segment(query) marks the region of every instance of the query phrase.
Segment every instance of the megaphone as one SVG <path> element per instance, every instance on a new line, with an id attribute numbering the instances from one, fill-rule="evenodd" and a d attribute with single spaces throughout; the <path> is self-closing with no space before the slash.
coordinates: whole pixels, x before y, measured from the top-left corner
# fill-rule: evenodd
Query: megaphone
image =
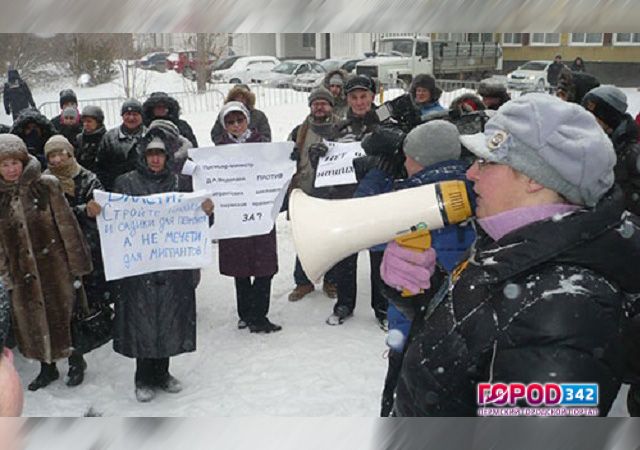
<path id="1" fill-rule="evenodd" d="M 295 248 L 299 259 L 307 276 L 316 283 L 321 276 L 338 262 L 348 256 L 378 244 L 385 243 L 420 229 L 435 230 L 448 225 L 462 222 L 473 215 L 466 184 L 462 181 L 455 180 L 426 185 L 369 197 L 341 200 L 324 200 L 309 196 L 299 189 L 293 190 L 290 196 L 289 209 Z"/>

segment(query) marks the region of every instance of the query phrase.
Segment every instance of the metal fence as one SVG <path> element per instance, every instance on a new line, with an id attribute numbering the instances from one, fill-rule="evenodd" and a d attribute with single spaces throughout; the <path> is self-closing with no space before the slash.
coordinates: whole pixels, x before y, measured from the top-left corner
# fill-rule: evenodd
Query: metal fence
<path id="1" fill-rule="evenodd" d="M 226 95 L 233 85 L 227 84 L 219 84 L 214 88 L 201 93 L 183 91 L 179 92 L 171 92 L 167 94 L 176 99 L 180 105 L 182 113 L 186 114 L 201 113 L 217 113 L 223 105 Z M 289 89 L 271 88 L 258 85 L 249 86 L 256 97 L 256 108 L 263 109 L 273 106 L 288 104 L 307 104 L 309 93 L 296 91 Z M 126 97 L 110 97 L 106 98 L 79 99 L 79 110 L 88 105 L 95 105 L 101 107 L 105 114 L 105 125 L 109 127 L 116 126 L 120 121 L 120 108 Z M 480 83 L 473 81 L 436 80 L 436 84 L 443 91 L 439 102 L 447 108 L 454 98 L 465 93 L 476 93 Z M 58 101 L 41 103 L 38 108 L 43 115 L 50 117 L 59 114 L 60 110 Z M 376 97 L 377 102 L 387 101 L 404 94 L 405 90 L 398 88 L 384 90 L 382 94 Z M 519 95 L 520 91 L 512 91 L 510 95 L 514 98 Z M 142 103 L 149 97 L 145 95 L 138 98 Z"/>

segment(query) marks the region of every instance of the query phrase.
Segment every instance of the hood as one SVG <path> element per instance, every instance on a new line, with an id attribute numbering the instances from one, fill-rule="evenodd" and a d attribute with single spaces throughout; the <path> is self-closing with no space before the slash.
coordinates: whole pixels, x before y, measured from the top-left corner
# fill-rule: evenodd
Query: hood
<path id="1" fill-rule="evenodd" d="M 346 83 L 346 81 L 349 77 L 349 74 L 345 71 L 341 69 L 335 69 L 324 74 L 323 84 L 325 88 L 329 89 L 329 80 L 333 77 L 337 75 L 341 77 L 343 81 L 343 83 Z M 321 74 L 314 74 L 317 75 L 323 75 Z"/>
<path id="2" fill-rule="evenodd" d="M 27 124 L 33 122 L 37 124 L 41 130 L 43 142 L 45 142 L 53 135 L 58 134 L 48 118 L 41 114 L 38 110 L 31 108 L 22 111 L 14 123 L 10 132 L 24 139 L 25 135 L 25 128 Z"/>
<path id="3" fill-rule="evenodd" d="M 17 81 L 21 79 L 19 74 L 18 70 L 14 69 L 9 69 L 8 72 L 8 81 L 11 82 Z"/>
<path id="4" fill-rule="evenodd" d="M 180 114 L 180 107 L 178 102 L 174 98 L 163 92 L 156 92 L 151 94 L 147 100 L 142 104 L 144 123 L 147 127 L 155 118 L 153 114 L 153 109 L 160 104 L 164 104 L 167 106 L 168 112 L 167 118 L 173 122 L 177 122 Z"/>
<path id="5" fill-rule="evenodd" d="M 571 214 L 531 224 L 508 234 L 498 241 L 484 246 L 474 254 L 473 263 L 482 265 L 488 276 L 482 283 L 496 283 L 506 281 L 549 261 L 584 267 L 603 275 L 610 281 L 615 283 L 628 293 L 640 293 L 640 279 L 637 275 L 637 256 L 640 252 L 640 219 L 625 211 L 623 191 L 616 186 L 593 208 L 581 209 Z M 491 239 L 484 235 L 483 239 Z"/>
<path id="6" fill-rule="evenodd" d="M 138 148 L 139 156 L 136 169 L 139 172 L 146 178 L 160 181 L 171 175 L 174 164 L 174 154 L 177 149 L 175 149 L 175 142 L 165 131 L 158 127 L 153 130 L 148 130 L 140 141 Z M 164 152 L 167 157 L 165 168 L 162 172 L 158 173 L 151 172 L 146 164 L 145 151 L 150 142 L 156 137 L 161 139 L 165 146 Z"/>

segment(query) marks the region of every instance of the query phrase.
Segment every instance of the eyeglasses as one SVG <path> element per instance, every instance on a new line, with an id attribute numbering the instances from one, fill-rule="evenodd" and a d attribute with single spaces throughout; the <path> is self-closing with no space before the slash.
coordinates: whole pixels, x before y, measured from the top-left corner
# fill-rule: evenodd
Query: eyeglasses
<path id="1" fill-rule="evenodd" d="M 246 122 L 246 118 L 242 117 L 234 120 L 232 119 L 227 121 L 226 119 L 225 121 L 225 125 L 227 126 L 231 126 L 237 124 L 239 125 L 245 122 Z"/>

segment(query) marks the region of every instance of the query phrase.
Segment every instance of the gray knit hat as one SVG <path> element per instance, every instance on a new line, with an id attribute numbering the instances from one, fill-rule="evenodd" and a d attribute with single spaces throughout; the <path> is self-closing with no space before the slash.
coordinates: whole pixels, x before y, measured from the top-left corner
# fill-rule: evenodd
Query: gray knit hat
<path id="1" fill-rule="evenodd" d="M 579 205 L 594 206 L 611 187 L 614 181 L 613 168 L 617 159 L 610 140 L 596 121 L 593 115 L 580 106 L 543 93 L 532 93 L 505 103 L 486 124 L 484 133 L 460 136 L 460 140 L 464 146 L 479 157 L 495 163 L 507 165 L 563 196 L 572 203 Z"/>
<path id="2" fill-rule="evenodd" d="M 445 161 L 459 158 L 461 153 L 460 136 L 457 127 L 450 122 L 442 120 L 432 120 L 416 127 L 408 134 L 404 142 L 404 153 L 411 158 L 424 167 Z"/>
<path id="3" fill-rule="evenodd" d="M 332 94 L 328 90 L 323 87 L 320 87 L 311 92 L 309 96 L 309 107 L 316 100 L 320 99 L 328 102 L 332 106 L 334 106 L 334 98 Z"/>
<path id="4" fill-rule="evenodd" d="M 592 89 L 585 95 L 585 99 L 589 96 L 594 96 L 599 98 L 605 102 L 621 114 L 625 114 L 628 107 L 627 98 L 623 91 L 614 86 L 608 85 L 604 85 Z"/>
<path id="5" fill-rule="evenodd" d="M 25 143 L 21 138 L 13 134 L 0 134 L 0 161 L 9 158 L 14 158 L 21 161 L 25 166 L 29 161 L 29 154 Z"/>

